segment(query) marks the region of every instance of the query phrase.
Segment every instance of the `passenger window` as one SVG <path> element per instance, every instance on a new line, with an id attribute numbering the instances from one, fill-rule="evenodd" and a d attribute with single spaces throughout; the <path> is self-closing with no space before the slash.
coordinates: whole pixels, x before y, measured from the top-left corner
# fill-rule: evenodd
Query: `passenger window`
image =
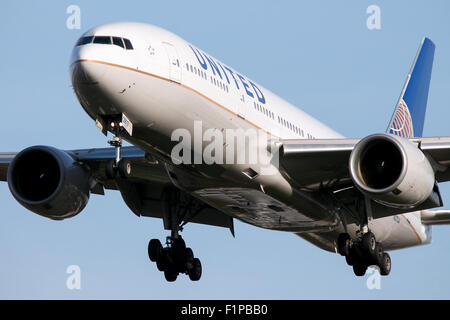
<path id="1" fill-rule="evenodd" d="M 133 47 L 129 39 L 125 39 L 125 38 L 123 39 L 126 49 L 129 50 L 133 50 Z"/>
<path id="2" fill-rule="evenodd" d="M 111 37 L 107 36 L 95 36 L 93 42 L 99 44 L 111 44 Z"/>
<path id="3" fill-rule="evenodd" d="M 113 44 L 121 47 L 124 48 L 124 44 L 123 43 L 122 38 L 118 37 L 113 37 Z"/>

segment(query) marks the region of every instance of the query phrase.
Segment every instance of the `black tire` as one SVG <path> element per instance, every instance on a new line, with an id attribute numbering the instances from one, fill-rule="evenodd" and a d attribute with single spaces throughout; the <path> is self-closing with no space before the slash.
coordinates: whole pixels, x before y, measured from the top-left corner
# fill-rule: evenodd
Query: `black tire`
<path id="1" fill-rule="evenodd" d="M 105 164 L 105 174 L 108 179 L 115 179 L 115 178 L 117 174 L 117 169 L 115 165 L 115 160 L 111 159 L 112 160 L 108 160 Z"/>
<path id="2" fill-rule="evenodd" d="M 364 251 L 366 251 L 369 258 L 376 259 L 376 246 L 377 244 L 375 236 L 372 232 L 368 232 L 363 235 L 361 244 Z"/>
<path id="3" fill-rule="evenodd" d="M 166 268 L 168 269 L 164 270 L 164 274 L 165 278 L 168 282 L 172 282 L 176 281 L 176 280 L 178 276 L 178 272 L 172 268 Z"/>
<path id="4" fill-rule="evenodd" d="M 190 280 L 195 281 L 196 281 L 200 280 L 202 273 L 202 268 L 200 260 L 198 258 L 194 258 L 192 263 L 192 267 L 193 268 L 189 269 L 188 273 Z"/>
<path id="5" fill-rule="evenodd" d="M 125 158 L 121 159 L 118 166 L 118 170 L 120 177 L 125 179 L 130 177 L 132 169 L 130 160 Z"/>
<path id="6" fill-rule="evenodd" d="M 172 258 L 176 265 L 181 269 L 185 267 L 186 261 L 186 245 L 184 240 L 180 237 L 179 237 L 175 239 L 174 238 L 172 245 L 171 250 L 172 248 Z"/>
<path id="7" fill-rule="evenodd" d="M 388 276 L 391 270 L 391 261 L 390 257 L 388 253 L 384 253 L 383 256 L 383 263 L 379 265 L 380 269 L 380 274 L 383 276 Z"/>
<path id="8" fill-rule="evenodd" d="M 192 249 L 191 248 L 186 248 L 185 253 L 186 264 L 187 263 L 191 263 L 191 265 L 194 259 L 194 254 Z"/>
<path id="9" fill-rule="evenodd" d="M 360 263 L 354 263 L 353 266 L 353 270 L 355 275 L 360 277 L 365 275 L 365 274 L 367 270 L 367 265 Z"/>
<path id="10" fill-rule="evenodd" d="M 350 253 L 350 243 L 351 239 L 348 233 L 340 233 L 337 240 L 337 247 L 338 253 L 342 255 L 343 256 L 348 256 Z"/>
<path id="11" fill-rule="evenodd" d="M 163 248 L 161 242 L 157 239 L 151 239 L 148 245 L 148 253 L 149 259 L 153 262 L 159 261 L 162 255 L 162 250 Z"/>
<path id="12" fill-rule="evenodd" d="M 376 247 L 375 258 L 374 263 L 381 268 L 381 266 L 383 263 L 384 255 L 384 251 L 382 246 L 381 243 L 377 243 Z"/>
<path id="13" fill-rule="evenodd" d="M 354 255 L 350 253 L 350 254 L 345 256 L 346 263 L 350 266 L 352 266 L 354 263 Z"/>
<path id="14" fill-rule="evenodd" d="M 167 248 L 166 248 L 162 250 L 161 256 L 156 262 L 157 267 L 159 271 L 163 272 L 169 267 L 170 263 L 168 258 L 169 252 Z"/>

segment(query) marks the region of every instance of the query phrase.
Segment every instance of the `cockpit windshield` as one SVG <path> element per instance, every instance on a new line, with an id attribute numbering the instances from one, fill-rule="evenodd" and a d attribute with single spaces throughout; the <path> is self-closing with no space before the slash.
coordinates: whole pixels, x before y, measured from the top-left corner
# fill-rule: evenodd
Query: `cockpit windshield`
<path id="1" fill-rule="evenodd" d="M 116 45 L 128 50 L 133 50 L 133 47 L 130 40 L 125 38 L 118 37 L 104 36 L 87 36 L 79 39 L 76 45 L 77 46 L 85 45 L 87 44 L 94 43 L 99 44 Z"/>

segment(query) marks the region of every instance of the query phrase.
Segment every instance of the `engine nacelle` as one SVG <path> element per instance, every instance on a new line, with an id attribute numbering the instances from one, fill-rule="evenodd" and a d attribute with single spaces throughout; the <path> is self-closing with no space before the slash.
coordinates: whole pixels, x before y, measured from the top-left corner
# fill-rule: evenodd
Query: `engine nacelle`
<path id="1" fill-rule="evenodd" d="M 388 206 L 400 208 L 411 208 L 416 206 L 428 199 L 432 193 L 435 182 L 435 176 L 434 171 L 430 163 L 422 151 L 413 143 L 407 139 L 393 135 L 387 134 L 375 134 L 362 139 L 355 147 L 351 154 L 349 162 L 350 174 L 353 181 L 359 190 L 374 200 Z"/>
<path id="2" fill-rule="evenodd" d="M 74 159 L 67 153 L 63 151 L 52 147 L 42 146 L 36 146 L 25 149 L 17 154 L 9 166 L 7 175 L 8 185 L 12 194 L 17 201 L 26 208 L 35 213 L 56 220 L 60 220 L 74 216 L 83 210 L 89 200 L 90 190 L 89 182 L 90 178 L 86 170 L 76 163 Z"/>

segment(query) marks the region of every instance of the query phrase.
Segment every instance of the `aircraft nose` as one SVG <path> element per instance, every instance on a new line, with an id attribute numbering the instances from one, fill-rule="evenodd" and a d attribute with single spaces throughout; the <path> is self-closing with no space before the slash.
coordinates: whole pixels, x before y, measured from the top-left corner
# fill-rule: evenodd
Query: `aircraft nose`
<path id="1" fill-rule="evenodd" d="M 72 53 L 71 62 L 71 75 L 72 83 L 75 84 L 76 83 L 86 85 L 94 85 L 99 84 L 102 79 L 105 75 L 107 71 L 106 66 L 101 63 L 96 57 L 92 49 L 88 47 L 75 47 Z"/>
<path id="2" fill-rule="evenodd" d="M 106 70 L 105 66 L 93 61 L 85 61 L 81 60 L 73 63 L 71 67 L 71 74 L 72 84 L 92 85 L 96 85 L 100 84 L 102 79 L 106 75 Z"/>

